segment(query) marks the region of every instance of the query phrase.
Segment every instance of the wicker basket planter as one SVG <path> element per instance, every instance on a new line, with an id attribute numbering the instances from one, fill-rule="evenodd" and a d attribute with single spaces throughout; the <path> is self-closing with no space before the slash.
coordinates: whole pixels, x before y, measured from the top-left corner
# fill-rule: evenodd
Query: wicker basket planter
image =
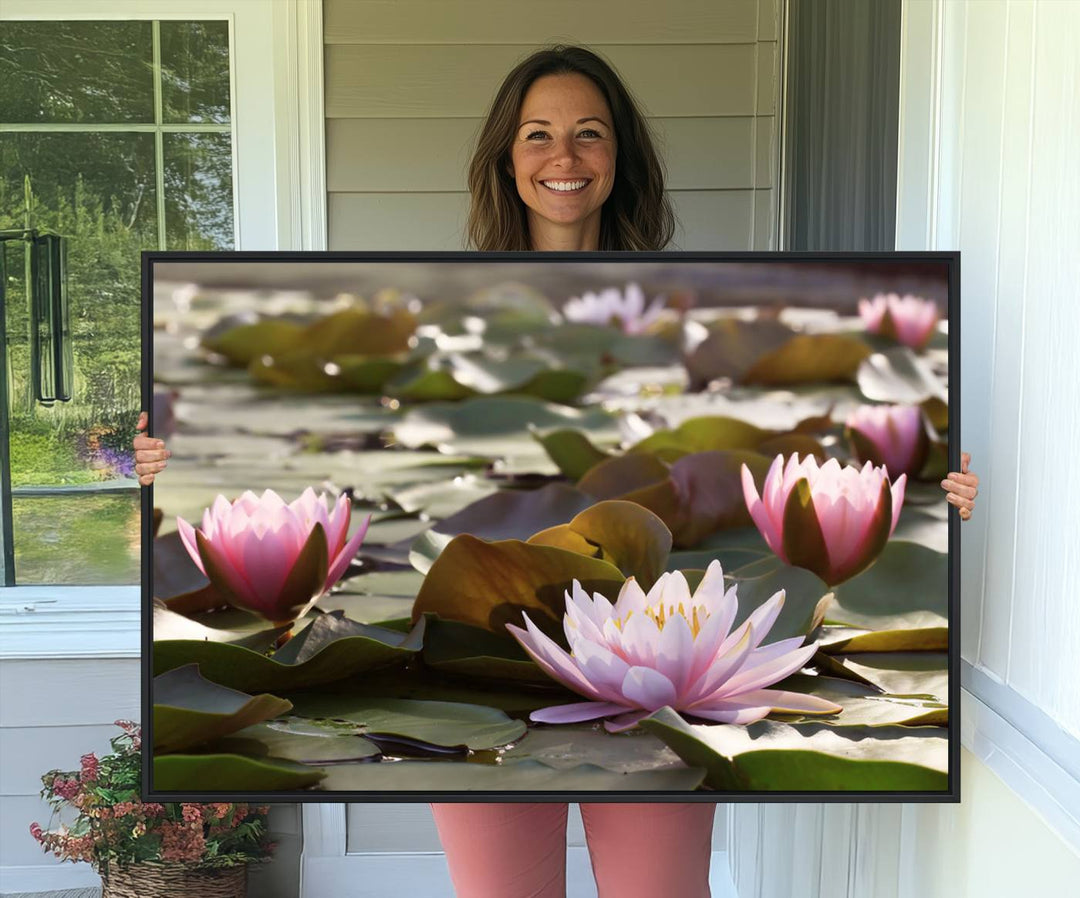
<path id="1" fill-rule="evenodd" d="M 247 865 L 242 865 L 206 871 L 175 863 L 138 863 L 124 869 L 114 868 L 102 877 L 102 898 L 244 898 L 247 884 Z"/>

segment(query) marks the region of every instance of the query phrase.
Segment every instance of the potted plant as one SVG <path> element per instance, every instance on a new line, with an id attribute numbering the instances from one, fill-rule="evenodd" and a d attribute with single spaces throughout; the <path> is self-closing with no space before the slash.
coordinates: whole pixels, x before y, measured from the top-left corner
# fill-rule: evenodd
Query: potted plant
<path id="1" fill-rule="evenodd" d="M 241 898 L 245 894 L 248 864 L 270 860 L 274 846 L 269 839 L 266 808 L 224 802 L 211 804 L 142 802 L 140 798 L 140 726 L 130 721 L 115 721 L 123 733 L 110 741 L 114 752 L 99 758 L 92 754 L 82 755 L 80 771 L 50 771 L 42 776 L 42 797 L 54 808 L 50 828 L 59 816 L 75 813 L 75 820 L 45 831 L 37 822 L 30 825 L 30 832 L 43 848 L 63 860 L 88 861 L 102 877 L 104 898 Z"/>

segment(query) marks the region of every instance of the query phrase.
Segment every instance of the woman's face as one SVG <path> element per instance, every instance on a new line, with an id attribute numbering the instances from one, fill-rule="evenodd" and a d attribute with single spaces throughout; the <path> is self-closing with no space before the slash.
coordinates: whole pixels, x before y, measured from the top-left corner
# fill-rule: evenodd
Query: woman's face
<path id="1" fill-rule="evenodd" d="M 601 210 L 613 187 L 617 146 L 611 113 L 602 93 L 590 79 L 580 74 L 559 74 L 540 77 L 529 88 L 522 103 L 511 151 L 511 163 L 518 193 L 528 209 L 530 229 L 535 241 L 537 227 L 592 225 L 598 229 Z"/>

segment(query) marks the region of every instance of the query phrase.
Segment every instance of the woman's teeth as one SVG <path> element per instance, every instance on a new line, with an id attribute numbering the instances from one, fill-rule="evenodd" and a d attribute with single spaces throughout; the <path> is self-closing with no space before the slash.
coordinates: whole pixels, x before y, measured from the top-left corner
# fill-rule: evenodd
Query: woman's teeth
<path id="1" fill-rule="evenodd" d="M 552 190 L 559 192 L 571 192 L 583 188 L 588 182 L 588 180 L 577 180 L 575 181 L 541 181 L 542 184 Z"/>

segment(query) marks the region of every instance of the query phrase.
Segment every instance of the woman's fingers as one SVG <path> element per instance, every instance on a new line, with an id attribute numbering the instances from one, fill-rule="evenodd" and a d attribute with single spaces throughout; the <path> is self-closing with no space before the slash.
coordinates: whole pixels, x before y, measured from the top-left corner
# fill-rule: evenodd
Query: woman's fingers
<path id="1" fill-rule="evenodd" d="M 972 500 L 978 495 L 978 477 L 971 475 L 959 474 L 955 472 L 951 472 L 946 479 L 941 482 L 942 488 L 946 489 L 949 493 L 956 494 L 968 500 Z"/>
<path id="2" fill-rule="evenodd" d="M 136 425 L 136 429 L 140 431 L 145 429 L 148 424 L 148 416 L 145 411 L 141 411 Z"/>
<path id="3" fill-rule="evenodd" d="M 164 449 L 136 449 L 135 454 L 135 461 L 138 463 L 146 463 L 159 461 L 163 461 L 171 456 L 171 451 Z"/>

